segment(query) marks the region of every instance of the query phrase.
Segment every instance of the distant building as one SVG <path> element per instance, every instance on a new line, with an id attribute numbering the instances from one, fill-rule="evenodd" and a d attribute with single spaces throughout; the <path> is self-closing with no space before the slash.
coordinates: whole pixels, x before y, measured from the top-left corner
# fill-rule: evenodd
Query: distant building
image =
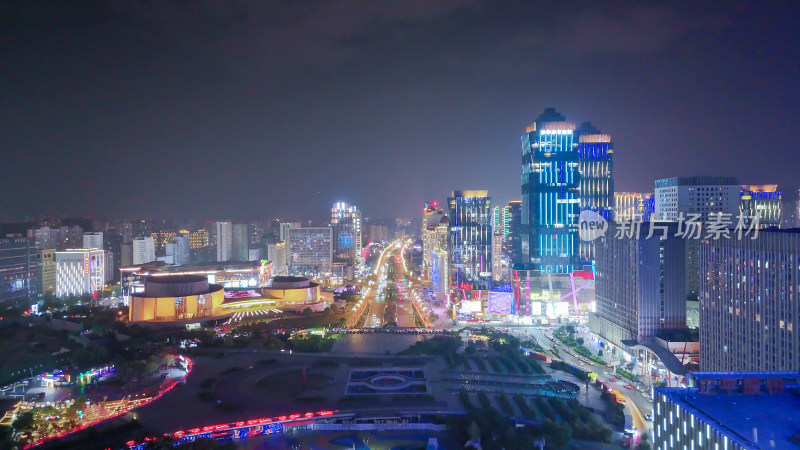
<path id="1" fill-rule="evenodd" d="M 741 239 L 732 231 L 729 238 L 702 240 L 699 246 L 699 262 L 701 278 L 700 293 L 700 324 L 701 370 L 726 371 L 756 370 L 769 371 L 792 370 L 800 369 L 800 333 L 794 331 L 794 327 L 800 327 L 800 299 L 798 295 L 798 275 L 800 271 L 800 229 L 780 230 L 761 230 L 755 240 L 743 235 Z"/>
<path id="2" fill-rule="evenodd" d="M 189 233 L 189 241 L 191 250 L 205 248 L 209 246 L 209 235 L 208 231 L 204 229 L 200 229 Z"/>
<path id="3" fill-rule="evenodd" d="M 232 224 L 232 259 L 238 261 L 249 261 L 249 252 L 250 242 L 249 225 L 245 223 Z"/>
<path id="4" fill-rule="evenodd" d="M 449 298 L 450 290 L 448 253 L 446 248 L 435 248 L 431 250 L 430 272 L 429 278 L 431 282 L 434 294 L 438 301 L 444 302 Z"/>
<path id="5" fill-rule="evenodd" d="M 80 248 L 83 243 L 83 229 L 78 226 L 63 226 L 58 229 L 58 240 L 56 246 L 57 250 L 65 250 L 69 248 Z"/>
<path id="6" fill-rule="evenodd" d="M 490 216 L 491 200 L 486 190 L 466 190 L 462 191 L 453 191 L 448 199 L 450 227 L 449 250 L 449 260 L 451 273 L 450 280 L 453 286 L 459 289 L 488 289 L 493 285 L 492 264 L 492 243 L 493 235 Z"/>
<path id="7" fill-rule="evenodd" d="M 56 252 L 56 297 L 79 296 L 86 294 L 102 293 L 105 286 L 106 278 L 105 271 L 106 267 L 105 260 L 105 251 L 97 249 L 68 249 L 70 250 Z"/>
<path id="8" fill-rule="evenodd" d="M 502 218 L 503 249 L 509 260 L 513 264 L 522 263 L 521 244 L 521 201 L 510 201 L 503 209 Z"/>
<path id="9" fill-rule="evenodd" d="M 166 244 L 166 254 L 168 261 L 168 263 L 176 265 L 185 265 L 191 263 L 190 244 L 190 237 L 187 235 L 179 235 L 174 238 L 172 242 Z"/>
<path id="10" fill-rule="evenodd" d="M 233 255 L 232 248 L 232 242 L 233 238 L 232 233 L 232 222 L 228 221 L 217 221 L 215 225 L 214 241 L 216 250 L 216 261 L 221 262 L 231 261 Z"/>
<path id="11" fill-rule="evenodd" d="M 745 185 L 740 187 L 740 201 L 739 212 L 748 219 L 748 223 L 754 221 L 756 216 L 758 216 L 759 227 L 763 228 L 776 227 L 780 227 L 782 223 L 781 218 L 782 207 L 781 200 L 781 191 L 777 189 L 777 185 Z"/>
<path id="12" fill-rule="evenodd" d="M 779 449 L 797 448 L 798 418 L 800 414 L 800 402 L 796 401 L 800 393 L 800 372 L 695 372 L 689 375 L 689 387 L 661 388 L 654 389 L 654 416 L 652 438 L 654 449 L 738 450 Z"/>
<path id="13" fill-rule="evenodd" d="M 48 249 L 35 249 L 35 270 L 36 274 L 35 278 L 39 285 L 36 292 L 40 295 L 55 295 L 56 272 L 55 249 L 52 248 Z"/>
<path id="14" fill-rule="evenodd" d="M 357 270 L 361 268 L 363 264 L 363 260 L 361 255 L 362 243 L 362 218 L 361 213 L 355 205 L 350 205 L 343 202 L 339 202 L 334 204 L 331 210 L 331 225 L 334 230 L 335 235 L 334 244 L 334 258 L 337 262 L 341 262 L 353 267 Z"/>
<path id="15" fill-rule="evenodd" d="M 618 222 L 643 221 L 644 211 L 644 198 L 643 194 L 635 192 L 615 192 L 614 196 L 615 208 L 614 220 Z"/>
<path id="16" fill-rule="evenodd" d="M 289 271 L 291 275 L 300 275 L 331 272 L 333 260 L 333 248 L 334 230 L 330 227 L 306 227 L 302 228 L 288 228 L 287 250 L 289 261 Z"/>
<path id="17" fill-rule="evenodd" d="M 103 232 L 84 232 L 83 237 L 83 244 L 82 248 L 89 248 L 104 249 L 104 241 Z"/>
<path id="18" fill-rule="evenodd" d="M 132 264 L 137 265 L 147 263 L 156 260 L 155 249 L 155 243 L 153 238 L 149 236 L 144 237 L 138 237 L 132 240 Z"/>
<path id="19" fill-rule="evenodd" d="M 444 216 L 444 212 L 434 200 L 433 202 L 425 202 L 423 209 L 421 237 L 423 242 L 422 271 L 426 278 L 430 277 L 431 252 L 434 247 L 435 231 Z"/>
<path id="20" fill-rule="evenodd" d="M 267 251 L 266 260 L 273 262 L 273 273 L 276 275 L 288 275 L 287 256 L 287 248 L 286 243 L 281 241 L 273 243 L 267 244 Z"/>
<path id="21" fill-rule="evenodd" d="M 35 248 L 42 249 L 56 249 L 59 242 L 59 230 L 45 226 L 40 228 L 33 229 L 27 234 L 35 240 Z"/>
<path id="22" fill-rule="evenodd" d="M 279 240 L 284 242 L 288 241 L 288 230 L 292 228 L 299 228 L 303 225 L 299 222 L 281 222 L 279 226 L 279 237 L 278 235 Z"/>
<path id="23" fill-rule="evenodd" d="M 31 299 L 38 298 L 37 286 L 38 282 L 34 279 L 36 272 L 36 252 L 34 246 L 35 242 L 33 238 L 19 237 L 0 238 L 0 302 L 12 300 Z"/>

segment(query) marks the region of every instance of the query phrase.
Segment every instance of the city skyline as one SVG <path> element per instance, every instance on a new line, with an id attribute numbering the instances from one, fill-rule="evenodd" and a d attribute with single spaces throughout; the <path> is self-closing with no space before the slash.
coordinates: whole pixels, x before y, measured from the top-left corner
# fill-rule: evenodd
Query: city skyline
<path id="1" fill-rule="evenodd" d="M 800 45 L 789 35 L 798 13 L 785 5 L 733 3 L 722 11 L 709 5 L 626 6 L 604 9 L 590 3 L 577 3 L 569 15 L 559 6 L 489 4 L 476 1 L 452 1 L 427 4 L 378 3 L 357 12 L 346 5 L 219 3 L 169 4 L 88 3 L 80 11 L 73 4 L 3 4 L 5 73 L 2 94 L 8 102 L 0 144 L 9 163 L 0 168 L 4 189 L 16 193 L 2 197 L 0 212 L 7 214 L 93 215 L 115 217 L 264 218 L 268 217 L 323 218 L 330 204 L 343 200 L 360 206 L 366 217 L 416 217 L 424 200 L 443 200 L 452 189 L 487 189 L 497 205 L 519 199 L 519 136 L 545 107 L 554 107 L 575 122 L 590 121 L 615 138 L 615 191 L 652 192 L 655 179 L 699 175 L 734 175 L 743 183 L 777 183 L 789 203 L 797 193 L 796 168 L 784 161 L 790 157 L 798 78 L 790 64 Z M 520 19 L 534 13 L 542 19 L 539 24 Z M 311 171 L 323 174 L 312 179 L 300 175 Z"/>

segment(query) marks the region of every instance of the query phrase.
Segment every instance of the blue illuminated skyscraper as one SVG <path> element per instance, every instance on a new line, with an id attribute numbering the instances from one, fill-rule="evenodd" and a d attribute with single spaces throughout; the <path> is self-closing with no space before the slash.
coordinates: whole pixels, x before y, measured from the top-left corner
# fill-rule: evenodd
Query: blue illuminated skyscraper
<path id="1" fill-rule="evenodd" d="M 580 209 L 580 183 L 578 142 L 575 124 L 570 122 L 552 108 L 548 108 L 527 129 L 521 140 L 522 145 L 521 244 L 522 262 L 526 268 L 549 273 L 569 273 L 577 268 L 579 260 L 578 221 Z"/>
<path id="2" fill-rule="evenodd" d="M 590 123 L 586 122 L 577 130 L 578 136 L 578 153 L 580 178 L 579 199 L 580 211 L 589 210 L 594 211 L 610 223 L 613 219 L 614 196 L 613 169 L 613 143 L 610 135 L 603 134 Z M 579 257 L 581 265 L 589 265 L 595 257 L 594 246 L 594 241 L 580 241 Z"/>

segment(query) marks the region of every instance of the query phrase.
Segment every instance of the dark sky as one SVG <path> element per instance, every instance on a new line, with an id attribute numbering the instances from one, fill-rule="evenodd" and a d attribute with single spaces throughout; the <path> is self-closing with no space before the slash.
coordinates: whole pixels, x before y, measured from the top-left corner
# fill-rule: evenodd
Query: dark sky
<path id="1" fill-rule="evenodd" d="M 738 175 L 744 183 L 778 183 L 794 199 L 799 182 L 798 127 L 800 100 L 800 15 L 794 2 L 706 2 L 483 2 L 476 0 L 329 2 L 184 1 L 46 2 L 16 0 L 0 4 L 0 211 L 36 214 L 89 214 L 117 217 L 179 217 L 210 218 L 323 217 L 334 200 L 357 203 L 368 217 L 419 216 L 423 200 L 445 198 L 449 190 L 487 188 L 497 203 L 520 198 L 520 135 L 544 108 L 552 105 L 574 122 L 589 121 L 614 137 L 616 190 L 652 191 L 654 178 L 698 174 Z"/>

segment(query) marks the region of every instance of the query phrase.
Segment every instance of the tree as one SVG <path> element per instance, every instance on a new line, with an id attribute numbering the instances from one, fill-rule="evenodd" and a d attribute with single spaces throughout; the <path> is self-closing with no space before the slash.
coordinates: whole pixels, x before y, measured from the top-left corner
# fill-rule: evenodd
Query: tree
<path id="1" fill-rule="evenodd" d="M 310 308 L 309 306 L 302 311 L 302 315 L 306 318 L 308 318 L 311 316 L 313 312 Z"/>
<path id="2" fill-rule="evenodd" d="M 576 339 L 576 341 L 578 345 L 583 345 L 585 341 L 584 338 L 580 337 Z"/>
<path id="3" fill-rule="evenodd" d="M 34 412 L 29 410 L 16 415 L 16 417 L 11 426 L 18 432 L 29 431 L 33 428 L 34 422 Z"/>
<path id="4" fill-rule="evenodd" d="M 340 325 L 344 326 L 345 324 L 346 326 L 347 321 L 348 320 L 344 317 L 341 317 L 339 321 Z"/>
<path id="5" fill-rule="evenodd" d="M 603 356 L 603 350 L 601 349 L 602 350 L 598 350 L 598 357 L 602 358 Z"/>

